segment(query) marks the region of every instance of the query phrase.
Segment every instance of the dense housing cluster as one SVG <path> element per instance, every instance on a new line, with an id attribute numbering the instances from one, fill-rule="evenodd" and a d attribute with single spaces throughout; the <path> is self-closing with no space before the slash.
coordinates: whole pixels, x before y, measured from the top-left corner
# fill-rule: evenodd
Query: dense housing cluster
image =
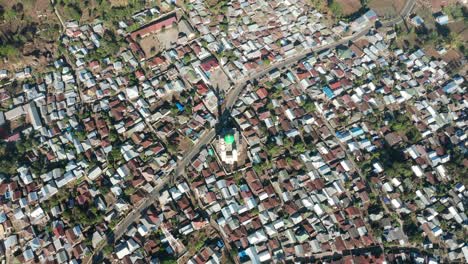
<path id="1" fill-rule="evenodd" d="M 163 12 L 155 7 L 140 11 L 113 28 L 101 21 L 88 24 L 66 21 L 59 54 L 42 72 L 29 67 L 13 72 L 1 69 L 0 108 L 0 260 L 34 263 L 100 263 L 105 259 L 118 263 L 215 263 L 319 262 L 379 263 L 398 261 L 425 263 L 468 261 L 468 247 L 465 236 L 467 225 L 465 188 L 468 163 L 466 157 L 466 81 L 443 60 L 422 49 L 403 50 L 394 46 L 395 31 L 373 27 L 377 15 L 370 9 L 353 21 L 332 24 L 306 1 L 211 1 L 191 0 Z"/>

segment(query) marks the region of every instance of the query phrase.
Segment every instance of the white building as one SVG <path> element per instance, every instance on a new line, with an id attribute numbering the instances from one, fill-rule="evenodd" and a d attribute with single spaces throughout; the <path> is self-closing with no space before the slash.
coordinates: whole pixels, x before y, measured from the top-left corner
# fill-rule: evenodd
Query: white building
<path id="1" fill-rule="evenodd" d="M 231 134 L 227 134 L 223 137 L 219 137 L 217 148 L 218 148 L 218 152 L 220 156 L 220 159 L 227 164 L 231 165 L 238 161 L 239 157 L 239 148 L 241 145 L 240 139 L 238 131 L 233 131 L 235 132 Z"/>

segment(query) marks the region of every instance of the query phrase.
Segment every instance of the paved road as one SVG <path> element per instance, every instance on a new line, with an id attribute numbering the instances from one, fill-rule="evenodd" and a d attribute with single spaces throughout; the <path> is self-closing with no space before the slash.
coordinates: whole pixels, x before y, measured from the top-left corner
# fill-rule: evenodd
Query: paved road
<path id="1" fill-rule="evenodd" d="M 200 151 L 200 149 L 213 140 L 216 135 L 215 129 L 210 129 L 203 134 L 181 161 L 180 159 L 172 175 L 168 175 L 157 184 L 152 192 L 120 222 L 116 225 L 112 234 L 107 235 L 107 239 L 95 249 L 93 256 L 100 252 L 105 245 L 109 242 L 118 241 L 126 231 L 131 224 L 140 217 L 141 213 L 145 210 L 158 199 L 160 191 L 173 179 L 179 178 L 183 173 L 185 168 Z M 247 84 L 275 69 L 286 67 L 299 61 L 310 55 L 311 53 L 318 52 L 338 46 L 358 39 L 367 34 L 373 25 L 367 25 L 366 27 L 350 36 L 341 39 L 335 42 L 307 49 L 291 57 L 273 64 L 266 68 L 248 76 L 237 83 L 230 90 L 224 100 L 224 109 L 231 109 L 234 105 L 240 94 Z M 408 0 L 401 13 L 401 16 L 389 21 L 381 22 L 385 26 L 393 26 L 403 21 L 415 5 L 415 0 Z"/>

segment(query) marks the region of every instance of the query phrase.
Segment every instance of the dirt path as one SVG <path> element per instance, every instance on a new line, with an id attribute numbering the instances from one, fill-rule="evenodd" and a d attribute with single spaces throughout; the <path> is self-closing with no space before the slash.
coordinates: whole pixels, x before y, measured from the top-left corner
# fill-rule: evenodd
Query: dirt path
<path id="1" fill-rule="evenodd" d="M 59 20 L 62 27 L 62 32 L 64 32 L 66 28 L 61 16 L 60 15 L 57 9 L 56 8 L 55 4 L 55 0 L 51 0 L 51 3 L 54 10 L 55 15 L 56 15 Z"/>

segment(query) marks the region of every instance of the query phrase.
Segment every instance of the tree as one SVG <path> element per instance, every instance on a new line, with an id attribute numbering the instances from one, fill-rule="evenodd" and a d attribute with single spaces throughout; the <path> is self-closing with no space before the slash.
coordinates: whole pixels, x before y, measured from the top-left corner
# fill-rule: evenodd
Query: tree
<path id="1" fill-rule="evenodd" d="M 114 249 L 112 245 L 107 244 L 103 249 L 104 250 L 102 250 L 105 256 L 110 256 L 113 252 Z"/>
<path id="2" fill-rule="evenodd" d="M 79 21 L 82 15 L 82 12 L 79 6 L 75 4 L 69 4 L 65 6 L 63 10 L 64 10 L 64 16 L 70 19 L 74 20 Z"/>
<path id="3" fill-rule="evenodd" d="M 119 147 L 113 147 L 108 157 L 110 161 L 114 164 L 115 164 L 122 160 L 123 158 L 123 157 L 120 151 Z"/>
<path id="4" fill-rule="evenodd" d="M 272 146 L 267 149 L 268 155 L 274 157 L 276 156 L 281 152 L 281 148 L 279 146 L 275 145 L 273 146 Z"/>
<path id="5" fill-rule="evenodd" d="M 115 129 L 110 129 L 109 136 L 108 136 L 111 143 L 114 143 L 118 141 L 119 139 L 118 135 Z"/>
<path id="6" fill-rule="evenodd" d="M 191 61 L 191 57 L 190 54 L 186 53 L 183 58 L 183 60 L 184 64 L 188 65 Z"/>
<path id="7" fill-rule="evenodd" d="M 342 8 L 341 7 L 337 2 L 334 1 L 333 0 L 329 6 L 330 11 L 335 17 L 340 18 L 343 16 Z"/>
<path id="8" fill-rule="evenodd" d="M 293 146 L 293 152 L 298 154 L 300 153 L 304 153 L 306 151 L 306 147 L 304 143 L 302 142 L 300 142 L 294 145 Z"/>
<path id="9" fill-rule="evenodd" d="M 463 7 L 457 4 L 452 4 L 454 5 L 449 5 L 443 8 L 443 11 L 454 19 L 464 18 L 464 12 Z"/>
<path id="10" fill-rule="evenodd" d="M 0 57 L 6 58 L 10 59 L 18 57 L 20 54 L 19 50 L 14 46 L 9 44 L 4 44 L 0 46 Z"/>
<path id="11" fill-rule="evenodd" d="M 316 110 L 315 104 L 313 102 L 309 101 L 307 101 L 304 105 L 304 109 L 309 113 L 315 112 Z"/>
<path id="12" fill-rule="evenodd" d="M 449 47 L 454 49 L 457 48 L 462 45 L 463 41 L 462 43 L 461 35 L 457 33 L 453 32 L 451 32 L 448 37 L 447 39 L 447 43 Z"/>

